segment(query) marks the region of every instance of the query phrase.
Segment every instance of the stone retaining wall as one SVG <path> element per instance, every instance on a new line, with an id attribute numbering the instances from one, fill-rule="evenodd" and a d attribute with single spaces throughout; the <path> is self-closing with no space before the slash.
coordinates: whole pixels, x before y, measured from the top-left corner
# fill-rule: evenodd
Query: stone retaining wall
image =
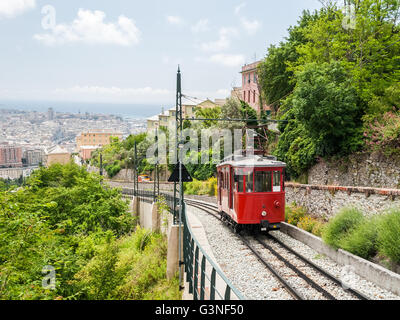
<path id="1" fill-rule="evenodd" d="M 320 159 L 317 164 L 308 171 L 308 183 L 314 185 L 328 185 L 357 186 L 368 187 L 372 186 L 378 188 L 400 188 L 400 157 L 387 157 L 379 153 L 363 153 L 359 154 L 354 154 L 342 159 L 336 159 L 333 161 L 327 161 Z"/>
<path id="2" fill-rule="evenodd" d="M 387 189 L 360 187 L 330 186 L 318 185 L 307 185 L 292 183 L 286 183 L 286 203 L 289 204 L 293 202 L 306 208 L 312 215 L 326 219 L 331 217 L 344 207 L 356 207 L 363 211 L 364 214 L 369 215 L 379 214 L 394 207 L 400 208 L 400 189 Z"/>

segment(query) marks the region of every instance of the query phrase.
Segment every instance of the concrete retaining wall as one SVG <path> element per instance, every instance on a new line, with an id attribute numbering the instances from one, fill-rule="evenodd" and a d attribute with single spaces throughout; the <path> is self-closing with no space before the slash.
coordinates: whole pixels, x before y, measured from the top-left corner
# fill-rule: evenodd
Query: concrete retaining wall
<path id="1" fill-rule="evenodd" d="M 157 203 L 150 203 L 145 201 L 141 201 L 138 197 L 133 196 L 131 202 L 130 208 L 133 216 L 137 217 L 138 224 L 143 228 L 156 232 L 160 232 L 167 236 L 168 241 L 167 262 L 167 278 L 171 279 L 175 276 L 179 269 L 179 242 L 178 240 L 179 230 L 178 226 L 173 224 L 173 218 L 171 214 L 167 213 L 167 216 L 159 215 Z M 183 246 L 181 246 L 181 252 L 183 257 Z"/>
<path id="2" fill-rule="evenodd" d="M 339 264 L 352 266 L 357 274 L 362 277 L 365 278 L 379 286 L 388 290 L 400 296 L 400 275 L 362 258 L 354 255 L 341 249 L 335 250 L 327 245 L 319 238 L 290 224 L 282 223 L 281 226 L 281 231 L 287 234 L 312 248 L 318 252 L 327 256 Z"/>

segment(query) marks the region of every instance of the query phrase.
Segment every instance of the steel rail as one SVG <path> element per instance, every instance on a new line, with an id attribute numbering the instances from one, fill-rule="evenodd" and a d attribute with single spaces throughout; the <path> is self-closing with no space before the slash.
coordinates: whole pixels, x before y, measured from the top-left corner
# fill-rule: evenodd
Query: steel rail
<path id="1" fill-rule="evenodd" d="M 281 241 L 275 237 L 269 234 L 268 237 L 273 241 L 277 243 L 285 249 L 310 266 L 317 271 L 337 284 L 342 285 L 342 282 L 337 278 L 327 271 L 323 269 L 291 248 Z M 347 288 L 342 286 L 343 290 L 347 291 L 355 296 L 361 300 L 369 300 L 371 299 L 362 293 L 352 288 L 347 287 Z"/>
<path id="2" fill-rule="evenodd" d="M 287 290 L 295 299 L 300 300 L 305 300 L 305 298 L 294 288 L 287 282 L 271 264 L 267 262 L 255 248 L 251 246 L 247 240 L 243 237 L 237 234 L 235 234 L 246 246 L 247 248 L 251 250 L 258 259 L 284 286 Z M 207 205 L 199 203 L 195 201 L 187 201 L 188 205 L 198 208 L 210 214 L 216 218 L 219 219 L 219 218 L 216 214 L 209 211 L 205 209 Z M 209 208 L 215 212 L 219 212 L 215 209 Z"/>
<path id="3" fill-rule="evenodd" d="M 294 271 L 297 275 L 305 281 L 312 287 L 316 290 L 323 294 L 327 299 L 332 300 L 337 300 L 335 297 L 324 289 L 313 280 L 305 274 L 298 268 L 291 263 L 270 246 L 263 242 L 258 238 L 255 238 L 257 242 L 263 246 L 263 247 L 269 251 L 277 258 L 281 261 L 289 268 Z"/>
<path id="4" fill-rule="evenodd" d="M 355 296 L 361 300 L 370 300 L 370 298 L 358 291 L 352 288 L 348 287 L 343 287 L 342 281 L 331 274 L 297 252 L 272 235 L 268 234 L 267 238 L 268 237 L 289 252 L 321 274 L 335 283 L 341 286 L 343 290 Z M 331 300 L 336 300 L 336 298 L 309 278 L 306 275 L 278 253 L 273 248 L 256 238 L 257 241 L 268 250 L 275 256 L 283 262 L 291 269 L 296 272 L 299 276 L 310 284 L 314 288 L 319 291 L 327 298 Z M 198 200 L 187 200 L 187 202 L 194 203 L 198 205 L 192 205 L 197 207 L 201 206 L 205 206 L 217 212 L 215 205 L 197 201 Z M 209 213 L 215 217 L 221 219 L 213 213 Z M 200 207 L 201 210 L 208 211 Z M 241 236 L 237 235 L 237 236 L 243 240 Z M 257 255 L 254 251 L 250 249 Z"/>

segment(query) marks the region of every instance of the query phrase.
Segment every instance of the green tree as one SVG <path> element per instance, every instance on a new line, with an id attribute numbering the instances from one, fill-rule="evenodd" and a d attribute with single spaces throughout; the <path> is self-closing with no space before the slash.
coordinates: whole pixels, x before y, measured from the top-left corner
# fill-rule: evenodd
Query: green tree
<path id="1" fill-rule="evenodd" d="M 292 97 L 293 111 L 295 118 L 302 123 L 312 139 L 316 143 L 317 151 L 320 156 L 329 156 L 338 153 L 344 154 L 354 151 L 361 145 L 362 135 L 361 111 L 357 101 L 356 91 L 352 84 L 352 79 L 339 62 L 320 64 L 312 63 L 307 65 L 304 70 L 297 77 L 297 84 Z M 359 144 L 354 140 L 358 135 Z"/>

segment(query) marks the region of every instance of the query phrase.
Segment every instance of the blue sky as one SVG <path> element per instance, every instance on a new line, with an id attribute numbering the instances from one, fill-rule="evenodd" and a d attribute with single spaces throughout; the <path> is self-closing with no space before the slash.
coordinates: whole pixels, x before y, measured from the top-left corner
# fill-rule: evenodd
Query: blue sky
<path id="1" fill-rule="evenodd" d="M 232 1 L 225 0 L 179 1 L 151 0 L 145 1 L 123 0 L 0 0 L 0 100 L 45 100 L 124 103 L 173 104 L 175 92 L 177 63 L 181 65 L 184 93 L 201 99 L 226 97 L 232 86 L 240 86 L 240 71 L 242 64 L 252 62 L 265 56 L 268 46 L 279 42 L 286 36 L 288 27 L 295 24 L 303 9 L 317 10 L 322 5 L 316 0 L 258 0 Z"/>

